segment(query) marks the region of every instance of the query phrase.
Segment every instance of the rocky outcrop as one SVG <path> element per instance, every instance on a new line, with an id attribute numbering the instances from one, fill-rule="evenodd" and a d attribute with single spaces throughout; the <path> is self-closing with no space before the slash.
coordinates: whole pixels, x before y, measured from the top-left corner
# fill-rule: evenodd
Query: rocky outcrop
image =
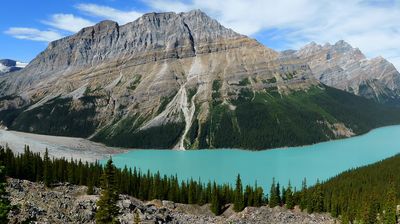
<path id="1" fill-rule="evenodd" d="M 323 83 L 327 85 L 347 91 L 379 102 L 388 103 L 396 103 L 400 102 L 400 74 L 390 62 L 383 58 L 379 57 L 368 59 L 365 56 L 358 48 L 354 48 L 349 44 L 342 40 L 332 45 L 328 43 L 322 46 L 313 42 L 296 51 L 287 51 L 280 54 L 284 57 L 292 57 L 304 59 L 310 67 L 315 77 Z"/>
<path id="2" fill-rule="evenodd" d="M 27 65 L 26 63 L 18 62 L 13 60 L 7 59 L 0 59 L 0 76 L 6 73 L 12 72 L 20 70 L 26 66 Z"/>
<path id="3" fill-rule="evenodd" d="M 121 195 L 118 204 L 120 211 L 119 219 L 121 223 L 129 224 L 134 223 L 134 217 L 137 213 L 142 223 L 190 223 L 194 224 L 211 223 L 250 223 L 254 224 L 263 223 L 274 223 L 278 224 L 301 223 L 338 223 L 338 221 L 326 214 L 309 214 L 302 212 L 297 209 L 293 210 L 288 210 L 280 207 L 270 208 L 266 206 L 258 208 L 249 207 L 238 213 L 233 212 L 231 206 L 220 216 L 216 216 L 211 213 L 209 209 L 209 205 L 202 206 L 178 204 L 168 201 L 162 201 L 156 200 L 148 202 L 143 202 L 134 198 L 125 195 Z M 98 199 L 98 194 L 94 195 L 86 195 L 86 187 L 66 184 L 61 184 L 50 189 L 41 184 L 15 179 L 8 179 L 8 185 L 7 190 L 10 194 L 11 203 L 15 208 L 9 213 L 10 223 L 20 223 L 26 221 L 34 221 L 38 223 L 94 223 L 94 217 L 97 209 L 96 202 Z M 100 189 L 94 189 L 98 193 Z"/>
<path id="4" fill-rule="evenodd" d="M 187 136 L 194 122 L 202 124 L 209 120 L 210 106 L 216 95 L 220 96 L 220 101 L 228 104 L 239 97 L 242 89 L 250 89 L 254 91 L 265 91 L 270 88 L 282 94 L 305 89 L 319 84 L 312 75 L 310 68 L 299 60 L 283 61 L 278 58 L 279 53 L 266 47 L 254 40 L 224 27 L 215 20 L 198 10 L 185 13 L 149 13 L 132 22 L 122 26 L 112 21 L 105 21 L 83 29 L 76 34 L 50 43 L 47 49 L 38 55 L 24 70 L 10 74 L 0 79 L 0 96 L 20 96 L 25 104 L 16 108 L 24 108 L 22 114 L 8 125 L 13 129 L 38 133 L 88 137 L 98 141 L 110 140 L 118 143 L 126 141 L 125 132 L 129 132 L 130 138 L 138 139 L 143 138 L 139 136 L 131 137 L 132 133 L 155 132 L 169 132 L 168 142 L 158 145 L 152 144 L 155 140 L 149 140 L 144 144 L 128 146 L 137 147 L 187 148 Z M 57 130 L 50 131 L 54 126 L 41 126 L 45 122 L 36 120 L 65 118 L 58 124 L 65 124 Z M 17 105 L 12 100 L 8 100 L 6 105 Z M 70 129 L 82 129 L 86 131 L 66 131 Z M 61 111 L 70 111 L 67 116 Z"/>
<path id="5" fill-rule="evenodd" d="M 9 73 L 0 77 L 0 121 L 10 129 L 41 134 L 82 137 L 114 146 L 136 148 L 173 148 L 178 149 L 228 147 L 261 149 L 306 144 L 363 133 L 377 126 L 396 123 L 391 118 L 384 122 L 367 122 L 371 126 L 364 128 L 364 120 L 356 124 L 336 112 L 339 103 L 329 95 L 321 82 L 361 95 L 373 98 L 394 94 L 397 83 L 388 72 L 383 74 L 381 79 L 365 80 L 363 54 L 343 42 L 324 47 L 313 44 L 298 51 L 277 52 L 264 46 L 255 40 L 226 28 L 199 10 L 183 13 L 149 13 L 128 24 L 122 26 L 112 21 L 104 21 L 84 29 L 73 35 L 53 42 L 23 70 Z M 384 61 L 366 61 L 370 68 L 366 69 L 379 71 L 384 67 L 391 71 Z M 344 100 L 339 102 L 346 114 L 353 114 L 354 108 L 342 105 L 351 102 Z M 310 126 L 319 129 L 305 137 L 302 133 L 310 131 Z M 323 102 L 310 94 L 327 97 L 327 102 Z M 312 102 L 306 105 L 300 94 Z M 253 117 L 264 114 L 258 121 L 252 121 Z M 224 124 L 227 130 L 222 130 L 219 124 Z M 265 141 L 256 145 L 251 142 Z M 343 126 L 328 126 L 337 123 Z M 275 130 L 281 134 L 273 133 L 269 130 Z M 245 133 L 252 136 L 243 137 Z"/>

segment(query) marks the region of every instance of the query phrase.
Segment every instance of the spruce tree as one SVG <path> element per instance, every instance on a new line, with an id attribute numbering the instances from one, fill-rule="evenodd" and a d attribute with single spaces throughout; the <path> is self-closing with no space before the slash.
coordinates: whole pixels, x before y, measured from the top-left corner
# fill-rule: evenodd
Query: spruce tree
<path id="1" fill-rule="evenodd" d="M 101 184 L 102 190 L 100 198 L 97 203 L 98 209 L 95 216 L 96 220 L 96 223 L 100 224 L 113 223 L 118 223 L 117 216 L 119 212 L 119 207 L 118 209 L 117 203 L 119 196 L 117 188 L 116 175 L 116 169 L 113 164 L 111 157 L 107 162 L 106 166 L 104 168 L 103 173 L 101 179 L 102 183 Z"/>
<path id="2" fill-rule="evenodd" d="M 294 198 L 293 195 L 292 188 L 290 182 L 289 182 L 288 186 L 285 192 L 286 204 L 286 208 L 291 209 L 293 209 L 295 204 Z"/>
<path id="3" fill-rule="evenodd" d="M 222 206 L 220 193 L 218 188 L 215 182 L 214 183 L 214 184 L 211 195 L 211 211 L 216 215 L 220 215 L 222 211 Z"/>
<path id="4" fill-rule="evenodd" d="M 236 185 L 234 199 L 234 208 L 233 206 L 234 211 L 238 212 L 243 210 L 244 208 L 244 202 L 243 191 L 242 182 L 240 176 L 240 175 L 237 176 Z"/>
<path id="5" fill-rule="evenodd" d="M 392 224 L 396 223 L 396 205 L 397 207 L 396 200 L 396 193 L 395 188 L 393 184 L 392 183 L 386 195 L 384 206 L 383 223 L 386 224 Z"/>
<path id="6" fill-rule="evenodd" d="M 89 195 L 93 195 L 94 193 L 94 182 L 93 178 L 89 178 L 88 183 L 87 190 L 87 194 Z"/>
<path id="7" fill-rule="evenodd" d="M 0 161 L 0 223 L 8 223 L 8 214 L 11 208 L 9 199 L 8 198 L 8 194 L 5 189 L 6 185 L 5 170 L 4 165 L 3 167 Z"/>
<path id="8" fill-rule="evenodd" d="M 300 194 L 300 202 L 299 204 L 300 208 L 302 211 L 307 208 L 308 202 L 308 197 L 307 193 L 308 195 L 307 182 L 305 177 L 304 180 L 302 182 L 302 188 Z"/>
<path id="9" fill-rule="evenodd" d="M 273 181 L 271 185 L 270 192 L 269 206 L 272 208 L 278 206 L 280 203 L 279 188 L 279 184 L 276 184 L 275 182 L 275 178 L 273 178 Z"/>
<path id="10" fill-rule="evenodd" d="M 46 148 L 43 160 L 44 166 L 43 173 L 43 177 L 45 185 L 48 187 L 51 185 L 51 174 L 50 159 L 48 153 L 48 149 Z"/>
<path id="11" fill-rule="evenodd" d="M 314 192 L 313 199 L 314 206 L 313 210 L 316 212 L 323 212 L 324 210 L 324 197 L 322 187 L 318 179 L 317 181 Z"/>

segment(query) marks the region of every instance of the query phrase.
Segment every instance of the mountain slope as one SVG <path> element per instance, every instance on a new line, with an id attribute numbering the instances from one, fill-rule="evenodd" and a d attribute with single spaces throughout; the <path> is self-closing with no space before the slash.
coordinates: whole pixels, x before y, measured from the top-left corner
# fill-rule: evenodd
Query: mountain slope
<path id="1" fill-rule="evenodd" d="M 396 215 L 400 210 L 400 178 L 398 174 L 400 171 L 400 154 L 376 163 L 346 171 L 318 185 L 302 191 L 299 195 L 305 195 L 310 196 L 315 194 L 320 195 L 323 201 L 321 211 L 324 212 L 329 212 L 335 217 L 341 217 L 343 222 L 361 222 L 378 223 L 383 219 L 389 220 L 386 223 L 397 223 L 391 220 L 396 220 Z M 391 215 L 391 219 L 387 219 L 387 215 Z"/>
<path id="2" fill-rule="evenodd" d="M 299 57 L 284 57 L 279 53 L 266 47 L 254 40 L 223 27 L 198 9 L 185 13 L 151 13 L 123 26 L 111 21 L 104 21 L 94 26 L 85 28 L 76 34 L 50 43 L 47 49 L 38 55 L 25 69 L 0 77 L 0 118 L 3 124 L 12 129 L 36 133 L 85 137 L 112 145 L 142 148 L 176 148 L 235 147 L 256 149 L 305 144 L 363 133 L 375 127 L 400 122 L 400 110 L 379 105 L 359 97 L 326 87 L 318 81 L 307 63 Z M 387 115 L 372 117 L 376 114 Z"/>
<path id="3" fill-rule="evenodd" d="M 28 64 L 20 62 L 8 59 L 0 59 L 0 76 L 6 73 L 10 72 L 17 71 L 25 67 Z"/>
<path id="4" fill-rule="evenodd" d="M 371 59 L 367 59 L 363 53 L 358 48 L 354 48 L 344 41 L 339 41 L 332 46 L 328 43 L 323 46 L 311 43 L 302 48 L 298 51 L 294 51 L 283 53 L 286 56 L 290 55 L 305 60 L 310 67 L 315 77 L 323 83 L 327 85 L 353 93 L 382 103 L 399 104 L 400 100 L 400 74 L 393 65 L 385 59 L 381 57 Z"/>

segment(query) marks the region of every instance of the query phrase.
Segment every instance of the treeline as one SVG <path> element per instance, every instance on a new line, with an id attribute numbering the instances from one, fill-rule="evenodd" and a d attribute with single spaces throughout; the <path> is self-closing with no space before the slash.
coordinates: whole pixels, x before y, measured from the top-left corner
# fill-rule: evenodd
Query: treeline
<path id="1" fill-rule="evenodd" d="M 119 193 L 129 195 L 142 200 L 149 200 L 156 199 L 173 201 L 179 203 L 204 205 L 211 202 L 212 211 L 216 214 L 221 214 L 226 204 L 232 203 L 236 204 L 235 210 L 239 211 L 248 206 L 260 206 L 266 203 L 264 196 L 263 189 L 260 187 L 247 186 L 243 189 L 241 182 L 240 176 L 238 176 L 238 183 L 235 188 L 227 184 L 217 184 L 214 182 L 203 183 L 199 180 L 195 180 L 179 181 L 177 176 L 161 176 L 159 172 L 153 174 L 148 171 L 144 173 L 139 170 L 125 167 L 124 169 L 115 168 L 115 186 Z M 101 176 L 104 171 L 104 167 L 99 162 L 91 163 L 74 160 L 68 160 L 64 158 L 49 158 L 47 150 L 43 156 L 38 153 L 34 153 L 29 150 L 29 146 L 25 146 L 24 153 L 15 155 L 8 147 L 5 148 L 0 146 L 0 162 L 6 166 L 5 172 L 7 176 L 37 182 L 41 181 L 50 187 L 58 183 L 68 182 L 72 184 L 88 186 L 90 194 L 94 186 L 101 187 Z"/>
<path id="2" fill-rule="evenodd" d="M 303 181 L 301 189 L 297 192 L 290 184 L 283 186 L 273 180 L 267 195 L 265 195 L 261 186 L 243 186 L 240 176 L 238 174 L 234 188 L 228 184 L 218 184 L 212 181 L 205 184 L 198 180 L 179 181 L 176 176 L 161 176 L 158 172 L 153 174 L 148 171 L 144 173 L 135 169 L 131 169 L 126 167 L 122 169 L 114 167 L 115 171 L 110 178 L 114 180 L 112 188 L 123 194 L 127 194 L 142 200 L 149 200 L 156 199 L 173 201 L 179 203 L 203 205 L 209 203 L 213 212 L 218 215 L 222 213 L 228 204 L 233 204 L 234 211 L 240 211 L 249 206 L 261 206 L 267 204 L 271 207 L 282 206 L 292 209 L 297 205 L 308 213 L 319 212 L 328 212 L 341 219 L 343 223 L 395 223 L 398 218 L 395 207 L 400 204 L 400 155 L 399 155 L 375 164 L 347 171 L 325 182 L 317 182 L 314 186 L 308 187 L 306 181 Z M 99 162 L 91 163 L 65 159 L 49 158 L 47 150 L 43 157 L 38 153 L 32 153 L 26 145 L 24 153 L 16 155 L 8 148 L 0 147 L 0 163 L 5 165 L 5 174 L 10 177 L 35 181 L 42 181 L 48 186 L 52 186 L 62 182 L 67 182 L 78 185 L 87 185 L 89 194 L 93 194 L 93 186 L 100 187 L 102 182 L 102 176 L 107 171 Z"/>
<path id="3" fill-rule="evenodd" d="M 304 194 L 309 196 L 313 194 L 318 195 L 320 199 L 315 208 L 319 212 L 329 212 L 335 217 L 341 217 L 343 223 L 353 223 L 356 221 L 364 223 L 395 223 L 399 218 L 399 211 L 396 212 L 397 205 L 400 205 L 400 154 L 374 164 L 355 169 L 350 170 L 340 174 L 321 184 L 318 184 L 310 188 L 303 189 L 299 194 Z M 310 197 L 308 200 L 312 200 Z"/>
<path id="4" fill-rule="evenodd" d="M 374 128 L 400 123 L 400 108 L 383 105 L 367 99 L 336 89 L 326 86 L 320 86 L 321 88 L 314 87 L 304 91 L 296 91 L 286 95 L 275 94 L 270 89 L 265 92 L 258 92 L 254 93 L 251 89 L 243 88 L 236 100 L 232 99 L 229 102 L 235 106 L 235 110 L 230 109 L 227 104 L 217 103 L 210 104 L 210 112 L 206 121 L 198 126 L 192 139 L 196 138 L 199 143 L 198 148 L 232 148 L 253 149 L 257 150 L 280 147 L 306 145 L 337 138 L 324 121 L 331 123 L 342 123 L 356 134 L 363 134 Z M 191 147 L 197 148 L 197 144 Z"/>

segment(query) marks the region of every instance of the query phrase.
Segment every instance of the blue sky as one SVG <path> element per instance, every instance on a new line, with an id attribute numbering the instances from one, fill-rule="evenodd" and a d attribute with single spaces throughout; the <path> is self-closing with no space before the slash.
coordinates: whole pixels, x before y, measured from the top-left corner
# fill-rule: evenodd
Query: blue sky
<path id="1" fill-rule="evenodd" d="M 393 63 L 399 70 L 400 66 L 400 0 L 278 0 L 226 0 L 222 1 L 210 0 L 154 0 L 150 1 L 140 0 L 15 0 L 2 2 L 0 10 L 0 58 L 10 58 L 28 62 L 44 49 L 50 41 L 72 34 L 82 28 L 93 24 L 105 19 L 110 19 L 123 24 L 136 19 L 144 13 L 151 12 L 173 11 L 178 12 L 194 9 L 200 9 L 219 21 L 225 26 L 233 29 L 238 32 L 255 38 L 267 46 L 277 50 L 292 49 L 297 49 L 312 41 L 322 44 L 328 42 L 333 43 L 342 39 L 359 48 L 369 57 L 383 56 Z"/>

